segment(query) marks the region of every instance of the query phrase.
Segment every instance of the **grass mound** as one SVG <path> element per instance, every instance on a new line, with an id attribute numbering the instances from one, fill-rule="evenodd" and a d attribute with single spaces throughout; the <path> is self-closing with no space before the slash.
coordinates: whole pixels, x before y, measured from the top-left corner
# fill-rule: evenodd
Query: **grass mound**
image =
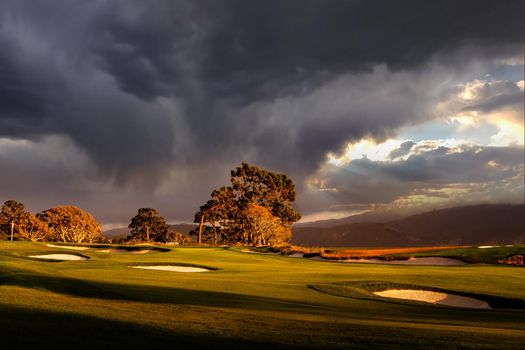
<path id="1" fill-rule="evenodd" d="M 410 304 L 415 303 L 419 304 L 419 302 L 378 297 L 372 293 L 393 289 L 408 289 L 430 291 L 457 295 L 481 300 L 487 302 L 492 308 L 499 309 L 525 309 L 525 300 L 509 298 L 499 296 L 439 288 L 428 286 L 382 281 L 359 281 L 355 282 L 348 282 L 328 284 L 309 285 L 308 287 L 314 290 L 331 295 L 349 298 L 386 302 L 401 303 L 406 303 Z"/>
<path id="2" fill-rule="evenodd" d="M 130 252 L 134 252 L 146 250 L 150 251 L 161 252 L 169 252 L 172 250 L 170 248 L 154 246 L 152 245 L 122 245 L 100 244 L 75 244 L 71 243 L 55 242 L 57 243 L 47 244 L 48 247 L 59 248 L 73 250 L 76 248 L 80 250 L 101 249 L 109 249 L 120 250 Z"/>

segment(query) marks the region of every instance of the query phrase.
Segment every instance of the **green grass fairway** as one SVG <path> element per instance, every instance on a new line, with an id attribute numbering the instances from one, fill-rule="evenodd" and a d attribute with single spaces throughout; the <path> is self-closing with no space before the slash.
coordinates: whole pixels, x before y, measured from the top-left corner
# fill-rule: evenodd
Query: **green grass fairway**
<path id="1" fill-rule="evenodd" d="M 193 348 L 231 349 L 356 348 L 503 349 L 508 348 L 523 349 L 525 342 L 525 310 L 518 308 L 483 310 L 453 308 L 413 302 L 393 302 L 377 297 L 359 298 L 367 291 L 357 290 L 346 295 L 314 286 L 343 286 L 349 290 L 365 281 L 405 284 L 525 301 L 525 268 L 479 264 L 449 267 L 360 264 L 313 260 L 272 255 L 250 254 L 231 248 L 172 248 L 170 252 L 155 251 L 144 254 L 106 253 L 87 250 L 78 252 L 29 242 L 0 242 L 0 329 L 2 349 L 48 348 L 59 349 L 186 349 Z M 156 264 L 181 264 L 213 267 L 218 270 L 198 273 L 188 273 L 135 269 L 129 265 Z M 48 262 L 25 258 L 45 253 L 80 254 L 90 258 L 85 261 Z"/>

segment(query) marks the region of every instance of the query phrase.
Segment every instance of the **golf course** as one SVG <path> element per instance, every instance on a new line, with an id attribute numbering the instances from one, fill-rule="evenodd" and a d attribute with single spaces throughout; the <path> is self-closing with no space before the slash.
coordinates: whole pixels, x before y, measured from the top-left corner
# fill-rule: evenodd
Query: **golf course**
<path id="1" fill-rule="evenodd" d="M 263 254 L 231 246 L 207 247 L 84 245 L 67 245 L 25 242 L 0 242 L 0 328 L 2 348 L 61 349 L 131 349 L 202 348 L 225 349 L 366 348 L 521 349 L 525 341 L 525 281 L 524 268 L 492 263 L 496 258 L 524 252 L 525 246 L 455 249 L 442 252 L 421 252 L 416 255 L 468 257 L 467 264 L 444 266 L 369 264 L 290 257 L 276 254 Z M 388 289 L 413 289 L 456 294 L 481 300 L 491 308 L 456 307 L 383 297 L 372 292 Z"/>

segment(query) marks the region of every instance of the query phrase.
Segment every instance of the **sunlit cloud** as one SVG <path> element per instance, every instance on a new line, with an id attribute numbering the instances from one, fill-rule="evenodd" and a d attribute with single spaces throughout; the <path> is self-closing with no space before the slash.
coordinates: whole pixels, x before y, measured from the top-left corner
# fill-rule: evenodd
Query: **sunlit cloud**
<path id="1" fill-rule="evenodd" d="M 390 139 L 380 143 L 377 143 L 372 140 L 364 139 L 358 142 L 347 144 L 341 156 L 338 156 L 332 153 L 329 153 L 327 163 L 338 166 L 346 165 L 353 160 L 358 159 L 367 158 L 373 161 L 384 161 L 388 159 L 392 151 L 398 148 L 404 142 L 401 140 Z"/>
<path id="2" fill-rule="evenodd" d="M 331 155 L 317 173 L 307 180 L 307 187 L 311 198 L 315 198 L 319 203 L 323 198 L 327 209 L 314 218 L 323 219 L 340 217 L 344 211 L 339 209 L 345 205 L 358 204 L 362 205 L 371 204 L 386 210 L 414 211 L 439 207 L 485 202 L 521 202 L 524 194 L 523 181 L 523 148 L 517 145 L 501 147 L 479 144 L 459 139 L 425 140 L 418 141 L 390 139 L 381 144 L 365 140 L 347 146 L 340 156 Z M 353 215 L 351 211 L 346 210 L 347 215 Z"/>

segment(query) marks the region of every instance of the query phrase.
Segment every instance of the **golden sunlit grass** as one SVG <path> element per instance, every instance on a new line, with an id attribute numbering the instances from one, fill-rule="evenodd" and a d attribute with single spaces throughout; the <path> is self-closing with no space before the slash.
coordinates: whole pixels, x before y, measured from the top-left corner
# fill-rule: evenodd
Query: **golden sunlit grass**
<path id="1" fill-rule="evenodd" d="M 328 258 L 346 259 L 355 258 L 378 257 L 391 255 L 396 254 L 405 254 L 425 252 L 436 251 L 442 251 L 450 249 L 464 248 L 461 246 L 449 246 L 445 247 L 441 246 L 437 246 L 435 247 L 425 247 L 403 248 L 394 248 L 372 249 L 346 249 L 336 250 L 332 252 L 328 253 L 326 252 L 320 255 L 323 257 Z"/>

